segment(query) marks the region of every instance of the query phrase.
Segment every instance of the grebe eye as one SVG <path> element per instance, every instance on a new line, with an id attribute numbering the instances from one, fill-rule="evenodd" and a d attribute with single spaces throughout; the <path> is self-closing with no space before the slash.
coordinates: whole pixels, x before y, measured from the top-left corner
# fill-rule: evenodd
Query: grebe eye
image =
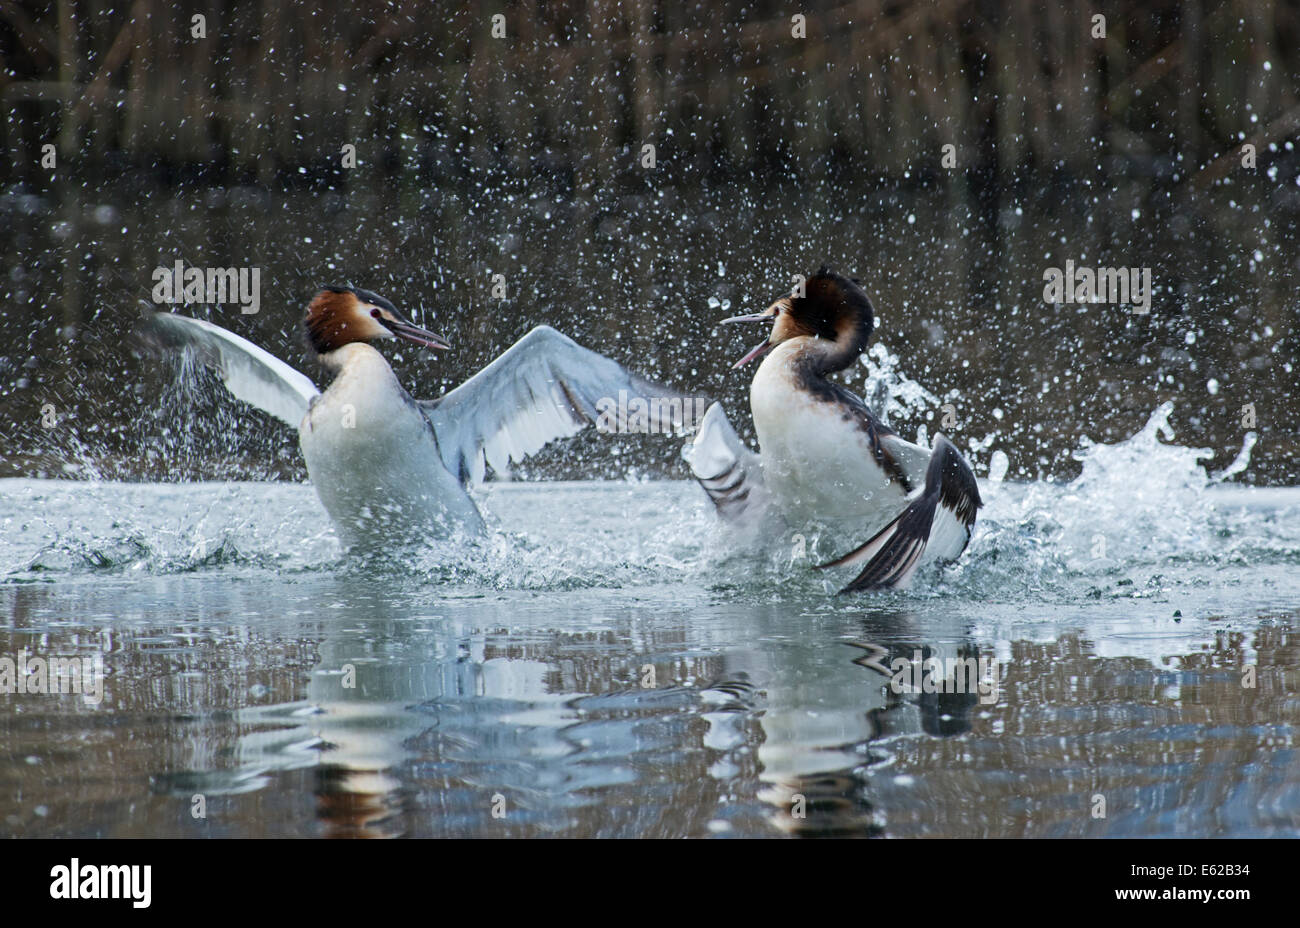
<path id="1" fill-rule="evenodd" d="M 372 318 L 381 319 L 381 310 L 377 309 L 372 309 L 371 314 Z"/>

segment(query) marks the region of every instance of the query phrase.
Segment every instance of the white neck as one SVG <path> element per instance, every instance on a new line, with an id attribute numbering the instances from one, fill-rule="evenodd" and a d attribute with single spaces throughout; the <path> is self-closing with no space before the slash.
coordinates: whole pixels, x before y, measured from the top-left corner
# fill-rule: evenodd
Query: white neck
<path id="1" fill-rule="evenodd" d="M 380 353 L 366 342 L 352 342 L 332 351 L 319 354 L 318 359 L 321 364 L 327 368 L 338 373 L 358 364 L 371 364 L 377 360 L 388 367 L 388 363 Z"/>

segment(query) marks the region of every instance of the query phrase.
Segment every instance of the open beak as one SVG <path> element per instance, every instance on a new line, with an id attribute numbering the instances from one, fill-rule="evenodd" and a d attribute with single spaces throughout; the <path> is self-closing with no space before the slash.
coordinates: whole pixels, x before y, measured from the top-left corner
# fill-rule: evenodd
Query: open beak
<path id="1" fill-rule="evenodd" d="M 409 323 L 385 318 L 380 318 L 382 325 L 388 329 L 397 337 L 424 347 L 439 349 L 451 349 L 451 345 L 446 339 L 434 333 Z"/>
<path id="2" fill-rule="evenodd" d="M 775 303 L 774 305 L 761 312 L 730 317 L 723 319 L 720 323 L 747 322 L 765 322 L 773 320 L 779 314 Z M 732 369 L 738 369 L 776 346 L 768 339 L 763 340 L 743 357 L 732 365 Z"/>
<path id="3" fill-rule="evenodd" d="M 766 352 L 775 346 L 770 341 L 765 339 L 732 365 L 732 369 L 738 369 Z"/>

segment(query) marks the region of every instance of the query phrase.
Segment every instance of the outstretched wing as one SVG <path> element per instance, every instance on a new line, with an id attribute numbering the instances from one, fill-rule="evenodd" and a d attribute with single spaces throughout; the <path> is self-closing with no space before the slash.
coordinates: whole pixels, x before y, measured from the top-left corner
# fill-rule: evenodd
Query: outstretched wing
<path id="1" fill-rule="evenodd" d="M 146 318 L 144 335 L 157 346 L 174 350 L 192 349 L 201 361 L 218 373 L 227 389 L 237 398 L 254 406 L 295 428 L 299 426 L 312 400 L 319 392 L 314 384 L 303 374 L 238 335 L 208 322 L 166 312 L 154 312 Z"/>
<path id="2" fill-rule="evenodd" d="M 859 548 L 836 560 L 819 566 L 825 568 L 866 563 L 862 571 L 842 592 L 901 587 L 909 581 L 927 552 L 930 559 L 944 561 L 958 558 L 969 541 L 977 510 L 982 505 L 974 475 L 956 448 L 943 435 L 937 435 L 925 477 L 925 486 L 891 522 Z"/>
<path id="3" fill-rule="evenodd" d="M 681 431 L 692 399 L 630 372 L 614 361 L 582 346 L 548 326 L 538 326 L 471 378 L 436 401 L 419 401 L 434 429 L 445 466 L 463 482 L 483 480 L 486 464 L 501 473 L 556 438 L 569 437 L 611 410 L 617 411 L 621 393 L 629 406 L 636 398 L 646 402 L 648 429 L 672 433 Z"/>
<path id="4" fill-rule="evenodd" d="M 694 440 L 683 449 L 683 455 L 687 460 L 696 478 L 714 504 L 720 517 L 732 521 L 760 507 L 765 494 L 760 456 L 748 448 L 735 432 L 720 403 L 714 403 L 707 410 Z"/>

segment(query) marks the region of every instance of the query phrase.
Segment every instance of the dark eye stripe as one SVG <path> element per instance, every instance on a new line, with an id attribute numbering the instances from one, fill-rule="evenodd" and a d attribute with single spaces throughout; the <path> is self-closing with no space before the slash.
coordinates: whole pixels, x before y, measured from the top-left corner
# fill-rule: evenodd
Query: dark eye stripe
<path id="1" fill-rule="evenodd" d="M 396 307 L 387 299 L 371 291 L 359 288 L 352 291 L 361 299 L 370 304 L 392 312 L 396 313 Z"/>

